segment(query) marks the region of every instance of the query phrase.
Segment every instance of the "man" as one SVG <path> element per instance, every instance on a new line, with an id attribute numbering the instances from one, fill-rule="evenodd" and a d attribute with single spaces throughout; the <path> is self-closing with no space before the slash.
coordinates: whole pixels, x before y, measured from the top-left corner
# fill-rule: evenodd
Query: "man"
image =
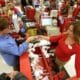
<path id="1" fill-rule="evenodd" d="M 17 45 L 15 39 L 14 39 L 8 34 L 10 31 L 9 21 L 6 19 L 2 17 L 0 17 L 0 54 L 3 58 L 6 63 L 11 66 L 15 67 L 16 66 L 18 62 L 18 58 L 17 57 L 22 55 L 28 48 L 29 44 L 29 42 L 35 39 L 35 37 L 30 37 L 24 42 L 18 46 Z"/>
<path id="2" fill-rule="evenodd" d="M 21 5 L 21 9 L 25 14 L 25 7 L 27 6 L 28 2 L 28 0 L 20 0 Z"/>

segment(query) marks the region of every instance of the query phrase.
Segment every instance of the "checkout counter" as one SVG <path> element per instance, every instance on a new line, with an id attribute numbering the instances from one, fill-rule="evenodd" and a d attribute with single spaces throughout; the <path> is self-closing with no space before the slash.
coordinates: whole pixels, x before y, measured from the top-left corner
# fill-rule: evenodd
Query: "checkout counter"
<path id="1" fill-rule="evenodd" d="M 20 58 L 20 70 L 24 75 L 28 77 L 29 80 L 56 80 L 57 78 L 61 78 L 61 80 L 62 80 L 65 75 L 66 75 L 65 71 L 63 71 L 59 72 L 59 73 L 54 71 L 52 66 L 55 66 L 53 65 L 55 64 L 51 63 L 51 59 L 50 56 L 54 56 L 53 53 L 49 53 L 48 55 L 46 50 L 50 49 L 49 48 L 49 44 L 48 46 L 43 44 L 48 44 L 48 42 L 47 42 L 43 40 L 42 42 L 41 40 L 41 44 L 38 44 L 38 47 L 34 47 L 37 46 L 37 45 L 32 46 L 35 48 L 35 52 L 33 48 L 33 51 L 30 52 L 30 50 L 26 51 Z M 44 45 L 41 45 L 42 44 Z M 39 64 L 36 64 L 37 63 Z"/>

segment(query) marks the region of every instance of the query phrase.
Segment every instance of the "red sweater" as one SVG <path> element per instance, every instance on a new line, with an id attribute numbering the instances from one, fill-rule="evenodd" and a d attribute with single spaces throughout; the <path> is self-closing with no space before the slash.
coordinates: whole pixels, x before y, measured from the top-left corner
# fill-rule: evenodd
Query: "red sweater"
<path id="1" fill-rule="evenodd" d="M 66 35 L 60 34 L 62 35 L 56 36 L 51 36 L 50 39 L 51 42 L 58 42 L 58 46 L 56 48 L 56 53 L 55 53 L 57 58 L 62 61 L 64 62 L 68 61 L 73 54 L 76 54 L 75 65 L 77 76 L 80 77 L 80 59 L 79 61 L 80 57 L 80 46 L 75 44 L 72 45 L 72 49 L 70 49 L 69 50 L 68 45 L 65 44 Z"/>
<path id="2" fill-rule="evenodd" d="M 76 45 L 78 46 L 74 49 L 77 49 L 75 51 L 76 55 L 75 60 L 75 64 L 77 76 L 78 77 L 80 78 L 80 45 Z"/>

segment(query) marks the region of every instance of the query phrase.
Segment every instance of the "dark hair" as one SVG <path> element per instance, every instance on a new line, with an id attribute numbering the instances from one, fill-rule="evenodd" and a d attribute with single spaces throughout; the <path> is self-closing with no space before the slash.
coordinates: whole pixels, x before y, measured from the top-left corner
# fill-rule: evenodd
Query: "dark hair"
<path id="1" fill-rule="evenodd" d="M 29 79 L 20 72 L 18 72 L 16 76 L 15 75 L 14 80 L 27 80 Z"/>
<path id="2" fill-rule="evenodd" d="M 0 76 L 0 80 L 10 80 L 10 78 L 9 75 L 8 77 L 6 73 L 2 73 Z"/>
<path id="3" fill-rule="evenodd" d="M 2 31 L 8 27 L 9 27 L 9 21 L 5 18 L 0 16 L 0 31 Z"/>

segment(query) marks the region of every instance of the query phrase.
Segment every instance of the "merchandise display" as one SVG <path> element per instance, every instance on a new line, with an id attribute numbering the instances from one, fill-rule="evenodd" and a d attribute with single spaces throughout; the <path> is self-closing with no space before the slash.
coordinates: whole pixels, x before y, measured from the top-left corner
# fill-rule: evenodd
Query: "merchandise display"
<path id="1" fill-rule="evenodd" d="M 44 26 L 48 26 L 52 25 L 52 19 L 49 17 L 42 17 L 41 22 L 43 27 Z"/>
<path id="2" fill-rule="evenodd" d="M 29 65 L 30 69 L 31 73 L 30 71 L 31 75 L 28 77 L 33 76 L 31 77 L 35 80 L 53 80 L 54 77 L 52 76 L 57 75 L 54 73 L 57 73 L 57 69 L 56 70 L 54 65 L 56 64 L 52 61 L 54 61 L 53 58 L 54 60 L 54 56 L 52 52 L 51 53 L 47 51 L 50 49 L 50 42 L 43 40 L 41 41 L 43 42 L 40 41 L 34 44 L 35 43 L 30 43 L 28 51 L 29 55 L 26 57 L 29 58 L 30 63 L 30 67 Z M 67 73 L 63 72 L 65 73 L 61 72 L 62 73 L 58 75 L 62 75 L 61 80 L 65 75 Z M 25 65 L 27 64 L 26 62 Z M 56 66 L 57 67 L 58 69 L 58 66 Z"/>
<path id="3" fill-rule="evenodd" d="M 28 49 L 24 49 L 27 50 L 24 52 L 17 58 L 19 62 L 18 63 L 19 65 L 17 66 L 18 70 L 24 74 L 30 80 L 77 80 L 75 79 L 80 78 L 80 73 L 76 73 L 80 70 L 77 71 L 76 68 L 79 68 L 80 63 L 76 56 L 79 55 L 79 49 L 76 47 L 79 47 L 80 40 L 77 35 L 78 35 L 80 30 L 77 31 L 76 27 L 74 31 L 71 27 L 68 31 L 69 26 L 75 26 L 72 24 L 79 25 L 80 25 L 80 24 L 75 24 L 76 21 L 80 21 L 80 0 L 0 0 L 0 18 L 2 17 L 7 19 L 8 21 L 9 19 L 9 25 L 10 31 L 7 33 L 16 41 L 17 47 L 20 47 L 20 51 L 27 46 L 26 43 L 27 40 L 31 37 L 32 37 L 28 45 Z M 4 72 L 12 72 L 10 71 L 16 70 L 12 67 L 7 65 L 7 63 L 5 63 L 3 59 L 4 59 L 3 56 L 0 55 L 0 74 Z M 67 38 L 68 34 L 70 34 L 69 39 L 70 37 L 70 41 L 66 40 L 68 39 L 64 37 L 64 40 L 61 36 L 64 35 L 65 35 Z M 66 59 L 69 54 L 71 54 L 70 56 L 70 60 L 67 61 L 69 62 L 65 62 L 68 60 L 63 61 L 62 63 L 61 59 L 62 60 Z M 61 56 L 62 57 L 58 60 L 61 65 L 59 65 L 57 61 L 56 61 L 61 52 L 62 53 Z M 63 49 L 65 45 L 69 51 L 65 50 L 65 51 Z M 3 51 L 5 54 L 1 53 L 1 50 L 0 53 L 2 54 L 6 57 L 6 51 Z M 14 51 L 16 51 L 11 48 L 12 45 L 8 43 L 10 48 Z M 4 25 L 0 25 L 0 31 L 2 27 L 3 26 L 7 23 L 4 23 Z M 25 44 L 22 48 L 21 42 L 23 45 L 25 41 Z M 4 31 L 4 35 L 6 33 L 7 29 Z M 60 43 L 60 39 L 64 42 L 62 43 Z M 66 64 L 64 65 L 62 64 L 63 62 Z M 57 54 L 55 53 L 60 52 L 59 54 Z M 62 35 L 60 36 L 58 37 L 57 35 Z M 52 40 L 50 41 L 50 36 Z M 74 45 L 74 43 L 76 44 L 77 42 L 77 45 Z M 14 54 L 17 54 L 13 56 L 15 56 L 18 54 L 16 53 Z M 61 50 L 62 50 L 62 52 L 58 51 Z M 77 32 L 75 32 L 76 29 Z M 0 34 L 2 34 L 1 31 Z M 58 46 L 58 45 L 60 44 L 60 46 Z M 58 47 L 58 49 L 57 49 L 57 45 Z M 65 52 L 67 53 L 63 53 L 63 52 Z M 4 43 L 6 42 L 5 40 Z M 7 58 L 6 61 L 8 60 Z M 34 37 L 34 41 L 33 39 Z M 57 52 L 55 51 L 57 50 Z M 12 53 L 11 55 L 13 55 Z M 16 60 L 15 62 L 17 62 Z M 78 64 L 76 64 L 77 62 Z M 77 75 L 78 74 L 78 78 Z M 72 40 L 73 39 L 75 40 Z M 76 55 L 73 55 L 74 54 Z M 65 58 L 64 57 L 65 55 Z M 79 56 L 78 57 L 79 59 Z M 63 56 L 63 59 L 62 58 Z M 6 68 L 6 71 L 5 70 Z"/>

